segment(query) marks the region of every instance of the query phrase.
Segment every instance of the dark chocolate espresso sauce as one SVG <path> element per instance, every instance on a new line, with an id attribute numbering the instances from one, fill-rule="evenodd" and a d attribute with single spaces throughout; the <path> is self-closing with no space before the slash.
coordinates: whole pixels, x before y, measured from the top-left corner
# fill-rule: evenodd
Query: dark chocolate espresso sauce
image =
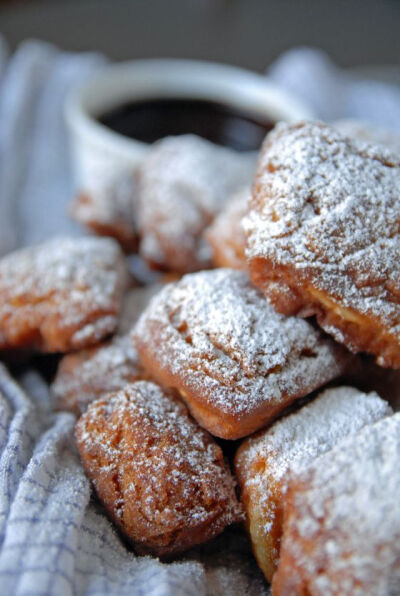
<path id="1" fill-rule="evenodd" d="M 258 150 L 266 134 L 271 130 L 274 125 L 272 121 L 255 119 L 248 113 L 224 104 L 204 100 L 186 99 L 152 99 L 141 101 L 125 103 L 98 117 L 99 122 L 116 132 L 128 137 L 147 143 L 151 143 L 166 136 L 187 134 L 192 133 L 200 136 L 214 143 L 242 151 L 249 151 Z"/>

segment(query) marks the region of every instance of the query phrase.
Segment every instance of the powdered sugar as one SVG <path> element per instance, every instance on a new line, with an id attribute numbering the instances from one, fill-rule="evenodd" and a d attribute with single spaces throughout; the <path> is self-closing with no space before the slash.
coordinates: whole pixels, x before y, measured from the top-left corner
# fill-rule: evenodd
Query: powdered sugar
<path id="1" fill-rule="evenodd" d="M 347 139 L 328 126 L 318 123 L 306 123 L 291 126 L 279 125 L 268 137 L 261 153 L 254 185 L 250 212 L 244 223 L 247 237 L 247 254 L 250 259 L 265 259 L 273 272 L 275 267 L 287 267 L 296 272 L 295 283 L 301 292 L 302 283 L 310 283 L 344 307 L 375 319 L 396 344 L 400 342 L 400 235 L 399 231 L 400 217 L 400 158 L 383 149 Z"/>
<path id="2" fill-rule="evenodd" d="M 282 530 L 282 504 L 291 472 L 305 469 L 321 454 L 331 449 L 347 436 L 391 413 L 391 407 L 374 393 L 365 394 L 351 387 L 342 387 L 325 390 L 311 403 L 292 414 L 280 420 L 265 431 L 245 441 L 241 446 L 236 456 L 235 467 L 242 493 L 242 499 L 247 515 L 249 531 L 255 554 L 267 577 L 271 580 L 279 558 L 280 541 Z"/>
<path id="3" fill-rule="evenodd" d="M 365 394 L 352 387 L 339 387 L 326 390 L 313 401 L 296 412 L 278 421 L 270 428 L 258 436 L 248 439 L 241 451 L 241 468 L 250 472 L 251 462 L 259 458 L 268 462 L 267 470 L 253 476 L 248 480 L 252 484 L 260 484 L 261 493 L 265 487 L 267 493 L 268 477 L 270 476 L 276 481 L 281 481 L 291 471 L 305 469 L 318 456 L 334 447 L 339 441 L 348 435 L 356 433 L 362 427 L 392 413 L 390 406 L 375 393 Z"/>
<path id="4" fill-rule="evenodd" d="M 85 238 L 79 239 L 57 238 L 42 245 L 21 250 L 11 254 L 0 261 L 0 345 L 7 346 L 30 341 L 32 335 L 34 345 L 40 344 L 46 349 L 59 350 L 75 348 L 96 342 L 115 329 L 126 275 L 122 256 L 115 242 L 108 239 Z M 58 330 L 56 336 L 53 326 Z"/>
<path id="5" fill-rule="evenodd" d="M 342 372 L 348 356 L 329 340 L 322 338 L 321 333 L 304 320 L 278 315 L 259 292 L 251 286 L 245 273 L 227 269 L 221 269 L 184 276 L 181 281 L 167 286 L 154 298 L 139 320 L 135 333 L 140 351 L 141 344 L 153 356 L 155 368 L 166 369 L 182 382 L 182 387 L 199 393 L 207 403 L 222 413 L 233 413 L 240 416 L 247 415 L 262 404 L 277 406 L 285 404 L 289 396 L 293 398 L 306 394 Z"/>
<path id="6" fill-rule="evenodd" d="M 74 199 L 71 208 L 71 212 L 74 218 L 82 224 L 102 235 L 109 235 L 115 237 L 128 249 L 134 248 L 137 243 L 136 210 L 137 196 L 138 192 L 134 172 L 122 173 L 119 178 L 111 183 L 100 188 L 90 190 L 86 193 L 82 193 Z"/>
<path id="7" fill-rule="evenodd" d="M 315 461 L 307 472 L 293 477 L 288 516 L 285 525 L 281 564 L 275 584 L 285 586 L 285 576 L 290 573 L 291 581 L 300 581 L 303 588 L 314 594 L 327 596 L 337 594 L 361 596 L 365 594 L 390 595 L 398 594 L 400 589 L 400 569 L 398 563 L 400 555 L 400 517 L 398 505 L 400 486 L 399 460 L 400 454 L 400 415 L 396 414 L 361 430 Z M 283 590 L 274 593 L 287 593 Z"/>
<path id="8" fill-rule="evenodd" d="M 201 236 L 204 229 L 222 208 L 232 193 L 243 185 L 250 182 L 254 167 L 254 158 L 220 147 L 193 135 L 166 138 L 154 145 L 145 157 L 139 170 L 139 198 L 138 217 L 142 238 L 140 249 L 142 256 L 161 267 L 184 272 L 209 266 L 211 257 L 210 248 Z"/>
<path id="9" fill-rule="evenodd" d="M 172 542 L 181 531 L 184 535 L 203 524 L 214 525 L 216 534 L 227 524 L 237 520 L 242 514 L 235 497 L 233 479 L 223 461 L 221 451 L 208 434 L 197 426 L 189 417 L 184 406 L 153 383 L 141 381 L 133 384 L 106 400 L 94 402 L 77 424 L 78 442 L 84 463 L 101 497 L 105 498 L 107 507 L 111 505 L 119 510 L 118 516 L 124 529 L 133 532 L 133 539 L 173 549 Z M 117 492 L 119 503 L 110 504 L 104 482 L 111 482 L 114 473 L 119 477 Z M 176 537 L 168 536 L 168 542 L 163 545 L 163 534 L 167 535 L 175 531 Z"/>
<path id="10" fill-rule="evenodd" d="M 110 392 L 120 390 L 127 384 L 144 377 L 145 373 L 141 365 L 134 340 L 130 337 L 129 332 L 151 297 L 161 288 L 161 283 L 142 288 L 135 288 L 126 293 L 123 299 L 123 303 L 116 336 L 110 341 L 93 348 L 79 351 L 65 356 L 60 362 L 52 387 L 52 392 L 56 401 L 57 408 L 71 410 L 77 413 L 82 413 L 92 401 Z"/>

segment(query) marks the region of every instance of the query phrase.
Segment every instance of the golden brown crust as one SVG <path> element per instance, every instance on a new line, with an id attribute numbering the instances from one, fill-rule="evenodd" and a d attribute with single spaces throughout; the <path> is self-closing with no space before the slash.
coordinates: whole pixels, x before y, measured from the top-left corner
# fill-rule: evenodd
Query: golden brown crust
<path id="1" fill-rule="evenodd" d="M 357 432 L 366 425 L 370 424 L 392 413 L 390 407 L 375 394 L 365 394 L 351 387 L 340 387 L 326 390 L 314 400 L 296 412 L 281 419 L 267 429 L 244 441 L 235 456 L 235 469 L 241 491 L 241 500 L 246 513 L 247 527 L 255 556 L 268 581 L 271 581 L 279 559 L 280 543 L 282 534 L 283 504 L 289 476 L 294 471 L 304 470 L 319 456 L 332 448 L 347 436 Z"/>
<path id="2" fill-rule="evenodd" d="M 47 352 L 65 352 L 86 347 L 95 344 L 114 331 L 117 325 L 122 296 L 126 283 L 127 275 L 122 255 L 116 243 L 110 239 L 83 238 L 79 239 L 56 239 L 39 246 L 20 250 L 5 257 L 0 262 L 0 350 L 15 348 L 32 348 Z"/>
<path id="3" fill-rule="evenodd" d="M 261 259 L 255 259 L 249 262 L 249 270 L 252 281 L 258 287 L 263 290 L 277 311 L 288 316 L 294 315 L 304 317 L 315 315 L 319 325 L 339 342 L 355 353 L 366 352 L 376 355 L 378 364 L 395 368 L 400 368 L 400 351 L 397 338 L 384 326 L 379 318 L 371 315 L 364 315 L 349 307 L 344 307 L 339 296 L 330 295 L 326 292 L 313 287 L 309 280 L 302 279 L 292 266 L 271 268 Z"/>
<path id="4" fill-rule="evenodd" d="M 252 287 L 246 273 L 227 269 L 218 269 L 185 276 L 182 280 L 165 288 L 155 297 L 138 322 L 134 334 L 143 366 L 163 385 L 177 389 L 198 422 L 213 434 L 223 438 L 234 439 L 246 436 L 271 421 L 276 415 L 297 398 L 302 397 L 341 374 L 349 363 L 349 354 L 324 336 L 308 322 L 293 317 L 289 319 L 277 314 L 258 291 Z"/>
<path id="5" fill-rule="evenodd" d="M 134 176 L 129 179 L 129 187 L 119 192 L 121 196 L 117 196 L 111 191 L 100 191 L 96 194 L 90 193 L 82 193 L 78 194 L 71 204 L 70 209 L 71 216 L 77 221 L 96 234 L 102 236 L 108 236 L 116 239 L 127 253 L 136 252 L 138 245 L 138 231 L 136 226 L 135 205 L 137 198 L 137 191 L 135 183 Z"/>
<path id="6" fill-rule="evenodd" d="M 211 225 L 205 232 L 205 236 L 211 246 L 213 255 L 213 262 L 216 267 L 228 267 L 241 270 L 246 270 L 247 266 L 245 254 L 245 238 L 241 223 L 243 217 L 247 212 L 247 204 L 250 197 L 250 190 L 246 187 L 233 196 L 223 211 L 219 214 Z"/>
<path id="7" fill-rule="evenodd" d="M 211 538 L 221 532 L 225 526 L 242 519 L 242 512 L 235 495 L 233 479 L 224 461 L 222 452 L 208 433 L 197 426 L 189 416 L 184 405 L 153 383 L 141 381 L 128 386 L 105 400 L 99 400 L 91 404 L 76 426 L 76 437 L 84 466 L 109 514 L 141 553 L 150 553 L 160 556 L 174 555 Z"/>
<path id="8" fill-rule="evenodd" d="M 400 263 L 398 257 L 400 246 L 400 216 L 399 199 L 400 165 L 398 158 L 381 148 L 350 140 L 328 126 L 317 123 L 302 123 L 290 126 L 279 126 L 268 136 L 260 155 L 249 214 L 245 221 L 250 275 L 253 281 L 269 298 L 279 312 L 304 316 L 316 315 L 320 325 L 337 340 L 356 352 L 365 351 L 375 355 L 379 365 L 400 368 Z"/>
<path id="9" fill-rule="evenodd" d="M 266 458 L 260 457 L 252 461 L 250 475 L 243 469 L 240 463 L 236 464 L 235 471 L 241 491 L 241 500 L 246 516 L 246 527 L 255 557 L 267 580 L 271 582 L 278 561 L 283 519 L 281 506 L 282 492 L 281 482 L 275 482 L 271 479 L 268 483 L 268 507 L 265 506 L 263 496 L 259 490 L 252 488 L 248 478 L 253 473 L 262 473 L 268 471 L 268 462 Z M 240 452 L 236 461 L 240 462 Z"/>

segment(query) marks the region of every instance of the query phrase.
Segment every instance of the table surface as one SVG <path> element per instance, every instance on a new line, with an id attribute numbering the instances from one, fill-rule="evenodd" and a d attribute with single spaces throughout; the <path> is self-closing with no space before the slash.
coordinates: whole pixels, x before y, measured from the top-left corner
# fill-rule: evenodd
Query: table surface
<path id="1" fill-rule="evenodd" d="M 33 37 L 50 41 L 66 49 L 75 50 L 99 50 L 116 60 L 132 58 L 163 56 L 208 59 L 231 63 L 262 71 L 285 49 L 299 45 L 317 46 L 327 51 L 340 65 L 349 67 L 358 65 L 399 64 L 400 52 L 400 0 L 51 0 L 23 0 L 6 3 L 0 1 L 0 29 L 13 49 L 24 39 Z"/>

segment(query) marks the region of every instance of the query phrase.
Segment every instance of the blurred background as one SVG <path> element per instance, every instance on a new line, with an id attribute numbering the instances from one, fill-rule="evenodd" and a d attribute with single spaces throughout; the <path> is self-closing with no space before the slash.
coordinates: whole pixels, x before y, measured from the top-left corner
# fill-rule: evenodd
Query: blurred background
<path id="1" fill-rule="evenodd" d="M 286 49 L 300 44 L 323 48 L 340 66 L 349 67 L 371 65 L 397 65 L 400 57 L 400 0 L 0 0 L 0 29 L 12 50 L 25 38 L 37 38 L 53 42 L 66 50 L 99 50 L 116 60 L 138 57 L 186 57 L 208 59 L 236 64 L 261 71 Z"/>
<path id="2" fill-rule="evenodd" d="M 400 135 L 400 87 L 389 83 L 400 83 L 400 0 L 0 0 L 0 255 L 18 246 L 39 242 L 56 233 L 74 233 L 77 228 L 66 215 L 72 197 L 86 187 L 81 180 L 81 171 L 93 172 L 93 184 L 98 184 L 97 170 L 76 160 L 78 165 L 72 163 L 78 152 L 71 152 L 64 115 L 66 97 L 71 89 L 86 81 L 110 59 L 116 61 L 139 58 L 168 57 L 211 60 L 268 73 L 271 81 L 309 108 L 316 117 L 329 122 L 345 118 L 356 119 L 385 128 Z M 46 41 L 53 45 L 24 42 L 33 39 Z M 111 170 L 108 160 L 104 169 L 101 161 L 101 172 Z M 288 50 L 301 47 L 316 48 L 323 51 L 306 49 Z"/>

